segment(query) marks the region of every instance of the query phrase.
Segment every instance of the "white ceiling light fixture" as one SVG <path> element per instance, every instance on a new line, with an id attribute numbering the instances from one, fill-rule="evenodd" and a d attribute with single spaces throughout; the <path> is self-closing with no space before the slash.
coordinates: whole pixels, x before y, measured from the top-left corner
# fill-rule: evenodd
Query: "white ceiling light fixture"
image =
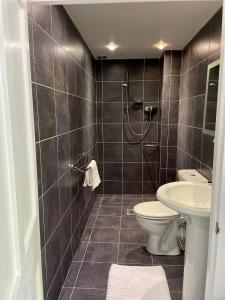
<path id="1" fill-rule="evenodd" d="M 113 51 L 118 48 L 118 45 L 113 42 L 110 42 L 106 47 L 111 51 Z"/>
<path id="2" fill-rule="evenodd" d="M 159 42 L 154 45 L 154 47 L 158 48 L 158 49 L 162 50 L 169 45 L 169 44 L 165 42 L 162 40 L 159 41 Z"/>

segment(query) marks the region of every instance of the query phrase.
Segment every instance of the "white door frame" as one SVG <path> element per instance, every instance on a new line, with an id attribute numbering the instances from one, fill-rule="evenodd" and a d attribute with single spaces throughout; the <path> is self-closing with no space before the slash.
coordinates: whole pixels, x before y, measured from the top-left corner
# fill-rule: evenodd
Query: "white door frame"
<path id="1" fill-rule="evenodd" d="M 9 296 L 1 294 L 2 287 L 0 291 L 1 299 L 15 299 L 20 300 L 35 299 L 39 300 L 43 299 L 42 288 L 40 257 L 39 224 L 37 206 L 38 202 L 36 166 L 34 140 L 35 142 L 32 105 L 30 66 L 28 48 L 29 42 L 26 15 L 26 4 L 21 0 L 0 0 L 0 107 L 0 174 L 1 178 L 0 189 L 1 202 L 0 206 L 1 212 L 4 211 L 0 225 L 4 226 L 8 234 L 3 240 L 5 246 L 0 254 L 9 255 L 9 272 L 4 274 L 0 268 L 0 282 L 10 286 L 10 281 L 14 290 L 9 291 Z M 209 249 L 207 272 L 207 283 L 205 300 L 225 300 L 225 285 L 223 280 L 225 272 L 225 259 L 222 259 L 224 255 L 225 238 L 225 129 L 225 19 L 224 17 L 221 43 L 220 74 L 217 113 L 217 119 L 215 145 L 213 184 L 213 211 L 211 217 Z M 22 142 L 27 155 L 27 172 L 28 188 L 32 205 L 29 230 L 23 232 L 20 225 L 22 213 L 18 210 L 20 191 L 15 185 L 21 182 L 20 174 L 16 170 L 23 169 L 22 161 L 16 161 L 13 155 L 21 145 Z M 15 138 L 13 131 L 18 124 L 14 121 L 20 121 L 19 115 L 15 119 L 15 112 L 10 106 L 15 100 L 14 86 L 21 84 L 21 79 L 17 76 L 13 76 L 16 66 L 12 66 L 13 56 L 13 46 L 22 57 L 24 72 L 24 104 L 19 110 L 26 118 L 24 125 L 26 130 L 27 136 L 20 136 L 20 140 Z M 30 248 L 30 255 L 34 254 L 33 259 L 37 271 L 32 285 L 33 295 L 24 297 L 25 285 L 32 279 L 25 278 L 22 282 L 18 281 L 24 268 L 22 264 L 25 253 Z M 84 4 L 138 2 L 160 2 L 165 0 L 80 0 L 31 0 L 27 2 L 46 4 Z M 9 25 L 13 26 L 12 14 L 20 15 L 20 24 L 22 33 L 19 40 L 14 37 Z M 215 233 L 215 227 L 217 220 L 221 231 L 217 236 Z M 24 247 L 21 247 L 21 239 L 24 243 Z M 187 0 L 174 0 L 178 2 Z M 0 227 L 0 233 L 4 232 Z M 0 267 L 2 263 L 0 255 Z M 14 24 L 15 29 L 18 24 Z M 13 6 L 14 11 L 10 10 Z"/>
<path id="2" fill-rule="evenodd" d="M 223 9 L 222 30 L 221 43 L 220 68 L 217 108 L 217 118 L 215 138 L 213 169 L 213 184 L 212 199 L 214 199 L 212 203 L 212 212 L 210 222 L 209 242 L 206 285 L 205 300 L 225 300 L 225 282 L 224 278 L 225 270 L 225 200 L 225 1 L 223 1 Z M 219 233 L 216 233 L 218 224 Z"/>
<path id="3" fill-rule="evenodd" d="M 40 235 L 39 222 L 35 141 L 34 128 L 33 108 L 31 84 L 28 29 L 28 21 L 26 8 L 26 4 L 19 0 L 0 0 L 0 235 L 1 239 L 0 254 L 0 299 L 5 300 L 43 300 L 41 266 Z"/>
<path id="4" fill-rule="evenodd" d="M 62 5 L 68 5 L 87 4 L 103 4 L 122 3 L 127 3 L 150 2 L 183 2 L 188 2 L 189 0 L 29 0 L 27 2 L 39 4 L 50 4 L 55 5 L 53 4 Z M 217 0 L 191 0 L 189 1 L 196 1 L 200 2 L 209 1 L 219 1 Z M 221 0 L 221 4 L 222 2 L 224 0 Z"/>

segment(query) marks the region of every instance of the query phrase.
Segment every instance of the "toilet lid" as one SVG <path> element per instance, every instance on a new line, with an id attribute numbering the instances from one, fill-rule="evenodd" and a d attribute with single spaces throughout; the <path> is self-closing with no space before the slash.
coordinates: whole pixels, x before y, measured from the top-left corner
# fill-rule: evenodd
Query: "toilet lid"
<path id="1" fill-rule="evenodd" d="M 140 203 L 135 206 L 134 207 L 134 213 L 136 213 L 138 215 L 148 218 L 155 218 L 153 219 L 162 218 L 167 218 L 178 217 L 179 215 L 179 213 L 171 209 L 164 205 L 159 201 L 147 201 L 149 202 L 144 202 Z"/>

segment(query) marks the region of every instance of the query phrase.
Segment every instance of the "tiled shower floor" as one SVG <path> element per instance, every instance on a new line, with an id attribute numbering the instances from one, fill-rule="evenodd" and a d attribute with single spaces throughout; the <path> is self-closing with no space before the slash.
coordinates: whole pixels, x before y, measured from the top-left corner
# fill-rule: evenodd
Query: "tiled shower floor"
<path id="1" fill-rule="evenodd" d="M 127 209 L 132 208 L 136 204 L 143 201 L 154 200 L 155 195 L 107 195 L 101 196 L 99 195 L 96 200 L 83 235 L 82 240 L 71 265 L 62 289 L 59 300 L 105 300 L 108 275 L 109 270 L 112 263 L 149 266 L 154 265 L 162 265 L 166 273 L 171 294 L 172 300 L 177 300 L 181 299 L 183 272 L 183 255 L 179 256 L 158 256 L 150 255 L 145 249 L 144 245 L 147 240 L 147 234 L 140 228 L 135 219 L 135 216 L 127 216 Z"/>

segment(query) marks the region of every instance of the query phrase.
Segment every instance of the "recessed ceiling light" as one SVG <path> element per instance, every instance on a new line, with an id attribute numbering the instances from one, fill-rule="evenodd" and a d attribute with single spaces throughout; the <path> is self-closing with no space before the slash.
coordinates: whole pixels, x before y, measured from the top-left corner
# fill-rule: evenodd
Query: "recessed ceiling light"
<path id="1" fill-rule="evenodd" d="M 162 40 L 161 40 L 156 44 L 153 46 L 157 48 L 161 50 L 162 50 L 169 45 L 169 44 L 165 42 Z"/>
<path id="2" fill-rule="evenodd" d="M 113 51 L 119 46 L 117 45 L 113 42 L 109 43 L 106 47 L 111 51 Z"/>

